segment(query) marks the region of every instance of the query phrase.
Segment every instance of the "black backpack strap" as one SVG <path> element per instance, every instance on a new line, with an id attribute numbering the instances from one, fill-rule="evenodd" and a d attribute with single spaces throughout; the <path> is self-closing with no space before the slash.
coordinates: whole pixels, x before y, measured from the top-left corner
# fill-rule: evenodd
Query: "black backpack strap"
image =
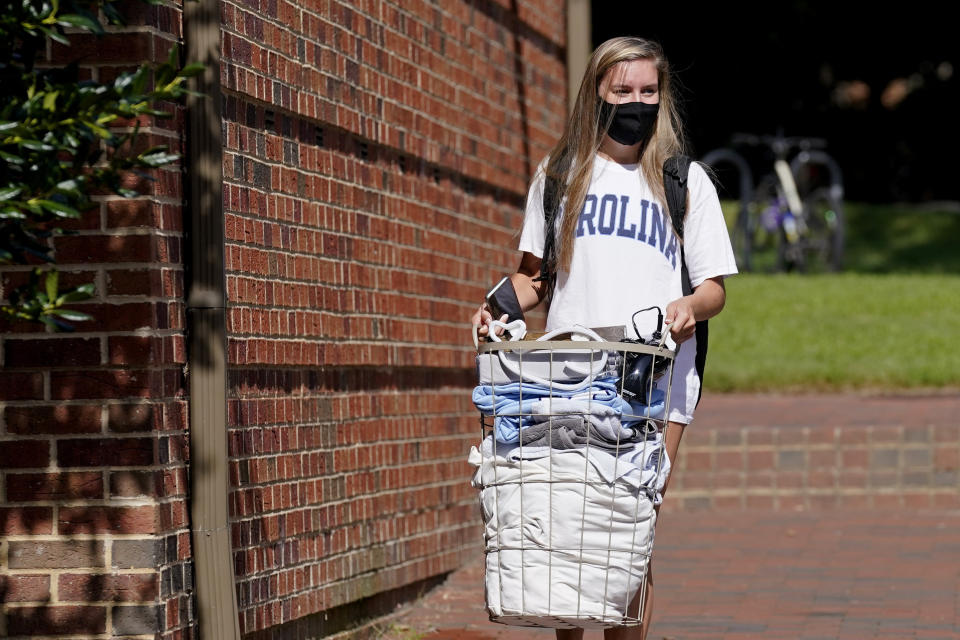
<path id="1" fill-rule="evenodd" d="M 691 159 L 683 154 L 669 158 L 664 164 L 663 170 L 665 194 L 672 223 L 680 240 L 680 248 L 682 291 L 683 295 L 690 295 L 692 291 L 689 274 L 686 263 L 683 239 L 685 218 L 687 205 L 688 178 Z M 703 381 L 708 343 L 708 321 L 697 321 L 695 332 L 697 348 L 695 356 L 695 367 L 701 382 L 700 391 L 702 396 Z"/>
<path id="2" fill-rule="evenodd" d="M 689 156 L 679 155 L 668 158 L 663 167 L 663 177 L 666 201 L 673 226 L 681 243 L 680 247 L 683 295 L 689 295 L 692 291 L 685 259 L 683 243 L 684 231 L 684 222 L 686 213 L 688 180 L 689 170 L 691 160 Z"/>

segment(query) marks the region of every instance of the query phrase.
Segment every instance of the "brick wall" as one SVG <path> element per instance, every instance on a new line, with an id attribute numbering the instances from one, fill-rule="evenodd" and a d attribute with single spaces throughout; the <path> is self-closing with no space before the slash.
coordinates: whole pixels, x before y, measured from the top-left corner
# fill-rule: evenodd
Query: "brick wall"
<path id="1" fill-rule="evenodd" d="M 81 305 L 96 320 L 78 324 L 75 334 L 49 334 L 28 325 L 0 326 L 0 601 L 0 636 L 111 637 L 165 632 L 164 637 L 176 637 L 176 631 L 188 623 L 189 543 L 186 497 L 186 427 L 181 182 L 178 168 L 155 172 L 156 181 L 137 185 L 151 195 L 127 201 L 118 197 L 97 197 L 98 206 L 73 225 L 74 235 L 56 240 L 55 249 L 64 285 L 95 282 L 95 298 Z M 79 59 L 83 74 L 106 82 L 132 63 L 163 60 L 180 34 L 180 9 L 174 5 L 152 7 L 133 1 L 125 10 L 133 27 L 115 30 L 100 39 L 72 36 L 72 47 L 54 46 L 47 54 L 56 63 Z M 179 151 L 182 114 L 171 120 L 142 121 L 143 144 L 166 144 Z M 25 280 L 24 270 L 7 267 L 1 276 L 4 293 Z"/>
<path id="2" fill-rule="evenodd" d="M 566 94 L 563 3 L 558 0 L 443 2 L 270 2 L 256 4 L 223 2 L 224 194 L 229 322 L 229 422 L 232 540 L 242 630 L 247 638 L 323 636 L 360 624 L 414 595 L 478 550 L 480 536 L 465 455 L 480 433 L 468 393 L 474 382 L 466 321 L 488 285 L 516 266 L 516 237 L 528 178 L 561 128 Z M 93 280 L 97 296 L 84 306 L 97 318 L 65 337 L 24 326 L 4 327 L 0 347 L 0 592 L 4 600 L 0 631 L 9 635 L 155 636 L 176 638 L 193 636 L 192 573 L 188 512 L 182 180 L 176 168 L 158 172 L 148 197 L 128 201 L 107 196 L 56 248 L 67 283 Z M 131 61 L 160 60 L 182 33 L 179 6 L 143 7 L 133 1 L 132 28 L 50 51 L 54 61 L 77 55 L 92 77 L 109 78 Z M 181 149 L 181 113 L 173 122 L 145 122 L 150 138 Z M 4 292 L 22 281 L 24 272 L 4 270 Z"/>
<path id="3" fill-rule="evenodd" d="M 686 432 L 670 487 L 668 503 L 681 509 L 753 509 L 778 510 L 878 508 L 882 509 L 917 508 L 960 509 L 960 426 L 956 425 L 955 411 L 941 411 L 939 416 L 911 415 L 885 419 L 863 415 L 861 406 L 856 421 L 832 422 L 822 409 L 838 401 L 826 396 L 799 396 L 787 402 L 764 401 L 765 406 L 773 406 L 791 416 L 790 406 L 815 402 L 819 410 L 810 413 L 811 420 L 785 425 L 761 412 L 759 421 L 745 412 L 734 422 L 696 424 Z M 954 400 L 945 396 L 924 402 L 948 407 Z"/>
<path id="4" fill-rule="evenodd" d="M 250 637 L 297 637 L 293 633 L 327 635 L 389 606 L 422 581 L 457 567 L 481 540 L 465 455 L 480 433 L 468 392 L 475 383 L 466 321 L 488 285 L 517 265 L 516 238 L 528 178 L 561 127 L 566 93 L 562 1 L 531 2 L 274 2 L 256 9 L 244 3 L 224 2 L 225 184 L 227 282 L 229 298 L 231 512 L 242 631 Z"/>

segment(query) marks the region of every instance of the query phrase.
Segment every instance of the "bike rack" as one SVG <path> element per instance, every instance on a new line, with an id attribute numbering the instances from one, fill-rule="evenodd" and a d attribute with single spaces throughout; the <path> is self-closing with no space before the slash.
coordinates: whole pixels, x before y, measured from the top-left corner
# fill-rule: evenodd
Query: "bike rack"
<path id="1" fill-rule="evenodd" d="M 733 165 L 738 170 L 740 181 L 740 203 L 741 213 L 746 214 L 753 196 L 753 175 L 748 163 L 740 154 L 730 149 L 721 148 L 708 152 L 700 161 L 709 166 L 723 162 Z"/>
<path id="2" fill-rule="evenodd" d="M 826 152 L 818 150 L 802 150 L 791 162 L 791 169 L 795 179 L 799 177 L 798 174 L 800 167 L 805 164 L 817 164 L 826 167 L 830 175 L 830 196 L 842 205 L 844 194 L 842 171 L 838 163 L 829 155 Z"/>
<path id="3" fill-rule="evenodd" d="M 749 208 L 753 198 L 754 189 L 753 174 L 745 158 L 737 152 L 727 148 L 719 148 L 705 154 L 701 161 L 708 166 L 721 163 L 728 163 L 737 169 L 740 181 L 740 205 L 736 225 L 745 225 L 744 234 L 749 233 Z M 750 253 L 747 249 L 742 257 L 742 268 L 746 271 L 750 270 Z"/>

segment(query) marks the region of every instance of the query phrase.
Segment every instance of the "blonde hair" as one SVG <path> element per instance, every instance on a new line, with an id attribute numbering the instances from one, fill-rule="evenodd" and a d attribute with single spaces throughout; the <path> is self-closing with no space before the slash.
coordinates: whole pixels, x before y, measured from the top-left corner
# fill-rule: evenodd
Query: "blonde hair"
<path id="1" fill-rule="evenodd" d="M 659 202 L 665 202 L 662 169 L 664 161 L 670 157 L 684 152 L 685 147 L 678 105 L 671 88 L 669 66 L 659 43 L 636 37 L 618 37 L 606 41 L 596 48 L 589 61 L 574 105 L 562 135 L 550 154 L 545 170 L 546 178 L 555 180 L 558 187 L 556 204 L 566 198 L 565 212 L 557 238 L 554 264 L 547 266 L 555 272 L 557 266 L 569 271 L 571 263 L 577 222 L 589 188 L 594 158 L 599 149 L 609 123 L 600 121 L 598 88 L 606 73 L 620 62 L 636 60 L 650 60 L 658 71 L 659 109 L 654 132 L 641 150 L 640 163 L 643 175 Z M 547 233 L 553 233 L 554 229 L 547 229 Z"/>

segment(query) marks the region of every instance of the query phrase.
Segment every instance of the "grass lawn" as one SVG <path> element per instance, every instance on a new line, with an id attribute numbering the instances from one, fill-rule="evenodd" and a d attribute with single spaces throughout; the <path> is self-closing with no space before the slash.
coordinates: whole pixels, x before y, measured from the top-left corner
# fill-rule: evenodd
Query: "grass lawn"
<path id="1" fill-rule="evenodd" d="M 831 275 L 775 275 L 743 274 L 727 280 L 727 306 L 720 316 L 711 321 L 710 352 L 705 379 L 705 388 L 715 391 L 809 391 L 864 389 L 890 391 L 938 388 L 960 389 L 960 217 L 960 213 L 850 204 L 848 208 L 846 273 Z"/>
<path id="2" fill-rule="evenodd" d="M 809 276 L 739 275 L 727 281 L 727 305 L 722 314 L 710 322 L 710 347 L 705 382 L 706 388 L 717 391 L 821 390 L 875 389 L 894 390 L 910 388 L 960 387 L 960 275 L 880 275 L 846 274 Z"/>

